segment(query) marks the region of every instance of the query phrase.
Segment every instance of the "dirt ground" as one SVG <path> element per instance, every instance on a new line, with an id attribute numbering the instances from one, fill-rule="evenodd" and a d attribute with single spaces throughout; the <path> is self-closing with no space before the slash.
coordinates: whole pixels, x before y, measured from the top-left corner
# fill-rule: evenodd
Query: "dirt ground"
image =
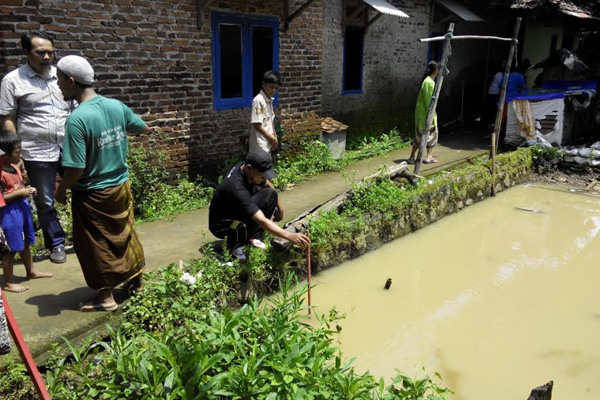
<path id="1" fill-rule="evenodd" d="M 552 171 L 541 174 L 533 174 L 531 179 L 535 182 L 553 184 L 559 184 L 587 190 L 591 193 L 600 194 L 600 174 L 591 172 L 583 173 L 566 172 L 557 169 Z"/>

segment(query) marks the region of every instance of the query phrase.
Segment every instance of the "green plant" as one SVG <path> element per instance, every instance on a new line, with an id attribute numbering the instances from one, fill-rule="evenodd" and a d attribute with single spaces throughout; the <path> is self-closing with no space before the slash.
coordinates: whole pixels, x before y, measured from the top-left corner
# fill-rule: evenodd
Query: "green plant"
<path id="1" fill-rule="evenodd" d="M 446 388 L 440 386 L 430 377 L 426 377 L 422 379 L 412 379 L 404 375 L 397 371 L 397 375 L 393 379 L 392 384 L 387 387 L 387 393 L 381 398 L 384 400 L 440 400 L 447 399 L 447 395 L 454 393 Z M 435 377 L 441 382 L 441 376 L 436 372 Z"/>
<path id="2" fill-rule="evenodd" d="M 300 315 L 305 313 L 304 297 L 306 289 L 293 290 L 296 281 L 289 277 L 282 283 L 282 293 L 264 302 L 254 300 L 236 312 L 205 310 L 203 319 L 187 320 L 177 328 L 154 332 L 137 331 L 133 335 L 126 329 L 109 330 L 109 340 L 100 344 L 87 345 L 79 349 L 72 347 L 72 365 L 65 370 L 65 363 L 54 363 L 59 367 L 47 377 L 52 396 L 62 399 L 232 399 L 403 399 L 437 399 L 423 396 L 427 393 L 438 393 L 441 400 L 446 392 L 431 381 L 414 381 L 402 376 L 402 389 L 396 390 L 398 379 L 388 388 L 367 373 L 359 375 L 349 363 L 345 363 L 336 343 L 340 315 L 334 310 L 326 315 L 318 317 L 314 324 L 305 324 Z"/>
<path id="3" fill-rule="evenodd" d="M 320 141 L 310 141 L 304 145 L 303 151 L 293 156 L 283 157 L 277 160 L 276 168 L 278 176 L 273 182 L 276 187 L 280 189 L 286 188 L 289 184 L 298 182 L 325 171 L 340 170 L 340 162 L 333 159 L 326 145 Z"/>
<path id="4" fill-rule="evenodd" d="M 167 156 L 166 152 L 158 147 L 155 141 L 150 141 L 145 147 L 130 147 L 128 157 L 131 187 L 135 211 L 139 221 L 148 221 L 172 216 L 181 213 L 206 206 L 209 202 L 213 192 L 212 188 L 203 186 L 202 184 L 179 178 L 172 180 L 166 166 Z"/>
<path id="5" fill-rule="evenodd" d="M 236 262 L 219 260 L 214 254 L 208 254 L 204 258 L 180 265 L 174 264 L 150 274 L 145 278 L 146 283 L 141 292 L 131 298 L 124 311 L 124 325 L 127 330 L 132 331 L 142 329 L 148 331 L 167 330 L 180 326 L 188 321 L 195 321 L 201 319 L 209 309 L 221 309 L 235 303 L 235 290 L 236 284 L 239 280 L 239 267 Z M 194 280 L 184 278 L 185 273 Z"/>
<path id="6" fill-rule="evenodd" d="M 408 146 L 409 143 L 403 140 L 396 129 L 392 129 L 386 134 L 382 134 L 377 137 L 364 137 L 354 150 L 349 151 L 341 158 L 336 160 L 332 158 L 329 150 L 326 145 L 319 140 L 310 141 L 304 144 L 303 150 L 292 156 L 288 155 L 277 160 L 276 168 L 279 177 L 274 181 L 274 185 L 279 189 L 285 189 L 288 185 L 302 181 L 320 173 L 328 171 L 339 171 L 344 166 L 363 159 L 376 156 L 390 151 Z"/>
<path id="7" fill-rule="evenodd" d="M 563 154 L 559 152 L 560 148 L 556 147 L 534 146 L 530 148 L 533 161 L 534 170 L 539 173 L 545 173 L 556 169 L 563 157 Z"/>
<path id="8" fill-rule="evenodd" d="M 31 380 L 23 363 L 12 358 L 8 358 L 8 361 L 5 363 L 0 371 L 0 400 L 11 400 L 15 399 L 32 400 L 37 399 L 37 395 L 33 387 Z"/>

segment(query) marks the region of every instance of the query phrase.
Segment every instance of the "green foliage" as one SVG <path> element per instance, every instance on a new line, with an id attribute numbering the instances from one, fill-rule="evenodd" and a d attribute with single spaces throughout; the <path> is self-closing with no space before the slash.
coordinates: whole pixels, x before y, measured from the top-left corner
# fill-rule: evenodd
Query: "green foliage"
<path id="1" fill-rule="evenodd" d="M 264 304 L 256 299 L 236 312 L 206 310 L 202 319 L 189 320 L 175 329 L 152 333 L 141 331 L 132 335 L 125 329 L 111 330 L 109 340 L 100 344 L 87 345 L 79 349 L 72 347 L 72 366 L 66 370 L 64 362 L 54 360 L 55 368 L 47 377 L 49 388 L 54 398 L 67 399 L 295 399 L 444 399 L 444 393 L 450 393 L 429 379 L 414 381 L 400 375 L 391 386 L 384 388 L 383 383 L 367 373 L 359 375 L 349 363 L 345 363 L 339 350 L 336 346 L 339 317 L 334 310 L 311 325 L 304 323 L 301 316 L 306 312 L 303 302 L 305 290 L 292 291 L 293 280 L 289 279 L 283 284 L 282 293 Z M 437 393 L 440 397 L 425 397 L 429 393 Z"/>
<path id="2" fill-rule="evenodd" d="M 10 400 L 17 399 L 30 400 L 37 399 L 37 395 L 33 387 L 31 380 L 23 363 L 12 358 L 7 358 L 8 360 L 3 366 L 0 372 L 0 400 Z"/>
<path id="3" fill-rule="evenodd" d="M 276 170 L 278 174 L 278 178 L 274 181 L 274 185 L 279 189 L 284 189 L 290 184 L 296 183 L 309 178 L 320 173 L 328 171 L 338 171 L 343 167 L 351 163 L 367 158 L 383 154 L 390 151 L 408 146 L 410 144 L 404 141 L 396 129 L 392 129 L 389 133 L 380 135 L 376 138 L 372 137 L 368 137 L 362 138 L 360 142 L 356 147 L 358 149 L 346 152 L 344 156 L 337 160 L 333 159 L 327 146 L 319 140 L 311 141 L 304 144 L 304 150 L 292 156 L 286 156 L 277 160 Z"/>
<path id="4" fill-rule="evenodd" d="M 490 190 L 492 183 L 489 163 L 477 159 L 472 165 L 455 169 L 451 172 L 443 171 L 420 181 L 417 187 L 401 185 L 387 177 L 380 177 L 367 184 L 355 186 L 349 198 L 344 205 L 340 213 L 335 211 L 325 212 L 310 221 L 310 228 L 313 251 L 318 252 L 326 252 L 344 243 L 348 245 L 365 232 L 368 227 L 362 220 L 377 213 L 387 219 L 397 218 L 407 206 L 412 209 L 411 217 L 414 221 L 437 199 L 437 195 L 450 192 L 449 201 L 464 199 L 470 193 L 476 193 L 480 191 Z M 520 168 L 528 170 L 531 166 L 531 153 L 526 149 L 501 155 L 497 159 L 498 168 L 508 172 Z"/>
<path id="5" fill-rule="evenodd" d="M 410 146 L 410 141 L 403 137 L 397 129 L 393 128 L 388 133 L 384 133 L 376 137 L 368 136 L 362 138 L 353 148 L 356 150 L 349 150 L 346 155 L 345 163 L 354 162 L 363 159 L 377 156 L 393 150 L 404 148 Z"/>
<path id="6" fill-rule="evenodd" d="M 325 144 L 319 141 L 312 141 L 305 144 L 302 152 L 293 156 L 283 157 L 277 160 L 276 169 L 278 176 L 273 182 L 276 187 L 280 189 L 286 188 L 288 184 L 295 183 L 301 181 L 325 171 L 332 171 L 341 169 L 341 162 L 332 158 L 328 148 Z"/>
<path id="7" fill-rule="evenodd" d="M 380 110 L 367 110 L 360 112 L 354 112 L 342 120 L 349 125 L 347 139 L 347 149 L 354 150 L 360 149 L 365 140 L 378 140 L 382 135 L 391 130 L 402 132 L 400 135 L 406 140 L 412 137 L 414 122 L 414 115 L 412 111 L 390 110 Z"/>
<path id="8" fill-rule="evenodd" d="M 560 148 L 556 147 L 534 146 L 530 148 L 533 161 L 534 170 L 539 173 L 545 173 L 557 169 L 560 162 L 563 156 L 559 151 Z"/>
<path id="9" fill-rule="evenodd" d="M 338 214 L 335 210 L 332 210 L 321 213 L 318 217 L 310 220 L 311 247 L 320 251 L 327 251 L 342 243 L 349 241 L 352 237 L 353 226 L 351 221 L 346 214 Z"/>
<path id="10" fill-rule="evenodd" d="M 166 167 L 167 155 L 162 149 L 158 148 L 155 142 L 151 141 L 146 147 L 129 147 L 128 162 L 130 170 L 130 181 L 136 214 L 139 221 L 148 221 L 171 216 L 202 207 L 208 204 L 213 192 L 212 188 L 203 186 L 199 183 L 191 182 L 185 179 L 177 179 L 176 184 L 169 184 L 170 176 Z"/>
<path id="11" fill-rule="evenodd" d="M 393 379 L 393 383 L 386 389 L 388 393 L 383 396 L 383 400 L 393 400 L 397 399 L 410 400 L 440 400 L 447 399 L 447 395 L 452 394 L 452 392 L 446 388 L 440 387 L 429 377 L 421 379 L 412 379 L 402 374 L 397 371 L 397 376 Z M 436 373 L 435 375 L 440 381 L 441 379 L 440 375 Z"/>
<path id="12" fill-rule="evenodd" d="M 131 298 L 124 310 L 124 326 L 129 332 L 141 329 L 148 331 L 166 330 L 178 327 L 185 323 L 201 320 L 209 309 L 220 309 L 235 304 L 235 285 L 239 280 L 239 267 L 236 262 L 229 261 L 223 262 L 213 256 L 208 256 L 187 264 L 178 265 L 174 264 L 147 275 L 145 284 L 141 292 Z M 194 285 L 188 283 L 181 279 L 186 273 L 195 279 Z"/>

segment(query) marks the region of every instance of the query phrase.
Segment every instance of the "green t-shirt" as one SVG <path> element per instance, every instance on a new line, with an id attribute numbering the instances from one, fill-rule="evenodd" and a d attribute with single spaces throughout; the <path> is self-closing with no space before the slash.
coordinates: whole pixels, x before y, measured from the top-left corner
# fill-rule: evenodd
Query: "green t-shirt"
<path id="1" fill-rule="evenodd" d="M 83 102 L 71 113 L 66 122 L 62 158 L 63 167 L 83 168 L 84 172 L 79 180 L 74 186 L 73 190 L 97 190 L 117 186 L 127 181 L 129 177 L 128 166 L 126 162 L 127 150 L 127 132 L 135 133 L 143 131 L 147 124 L 128 107 L 120 101 L 98 95 L 91 99 Z"/>
<path id="2" fill-rule="evenodd" d="M 435 86 L 435 81 L 431 77 L 427 76 L 423 81 L 418 95 L 416 107 L 415 112 L 415 123 L 418 130 L 424 130 L 428 111 L 431 101 Z M 435 112 L 433 120 L 431 127 L 437 126 L 437 115 Z"/>

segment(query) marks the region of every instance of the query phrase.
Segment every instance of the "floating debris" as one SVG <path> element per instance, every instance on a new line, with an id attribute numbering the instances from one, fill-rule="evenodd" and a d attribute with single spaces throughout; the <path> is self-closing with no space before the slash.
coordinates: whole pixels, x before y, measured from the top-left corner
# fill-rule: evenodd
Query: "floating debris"
<path id="1" fill-rule="evenodd" d="M 389 277 L 386 281 L 384 288 L 387 290 L 391 287 L 392 281 L 391 277 L 390 279 Z"/>
<path id="2" fill-rule="evenodd" d="M 533 213 L 543 213 L 544 211 L 527 207 L 514 207 L 518 210 Z"/>

